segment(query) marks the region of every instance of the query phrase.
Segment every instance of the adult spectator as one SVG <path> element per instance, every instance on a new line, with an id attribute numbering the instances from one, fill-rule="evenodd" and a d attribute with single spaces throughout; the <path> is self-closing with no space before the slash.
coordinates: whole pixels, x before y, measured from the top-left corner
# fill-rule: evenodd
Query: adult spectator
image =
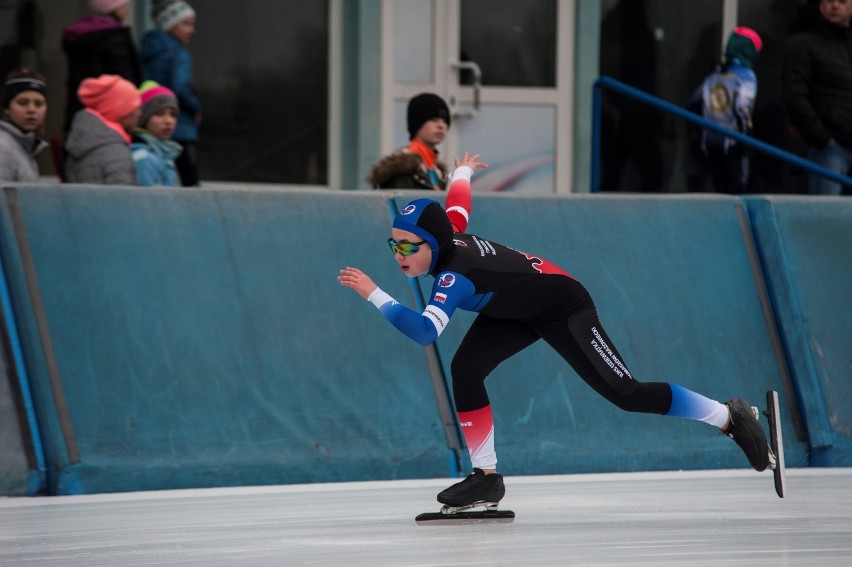
<path id="1" fill-rule="evenodd" d="M 407 126 L 411 142 L 405 147 L 381 159 L 372 169 L 367 180 L 375 189 L 411 189 L 446 190 L 447 166 L 437 159 L 439 154 L 437 147 L 444 140 L 451 123 L 450 111 L 445 101 L 436 94 L 422 93 L 410 99 L 407 109 Z"/>
<path id="2" fill-rule="evenodd" d="M 89 0 L 89 6 L 92 13 L 65 27 L 62 34 L 62 47 L 66 54 L 68 71 L 64 128 L 66 134 L 74 116 L 83 106 L 77 96 L 77 91 L 82 81 L 86 78 L 109 74 L 120 76 L 138 86 L 141 81 L 141 69 L 138 54 L 129 27 L 122 24 L 128 15 L 130 8 L 129 0 Z"/>
<path id="3" fill-rule="evenodd" d="M 67 181 L 74 183 L 83 183 L 117 185 L 136 185 L 136 172 L 130 149 L 131 136 L 137 125 L 141 112 L 141 98 L 134 84 L 116 75 L 103 75 L 96 78 L 87 78 L 81 84 L 77 94 L 85 107 L 75 115 L 65 147 L 67 152 L 66 173 Z"/>
<path id="4" fill-rule="evenodd" d="M 801 133 L 807 144 L 807 158 L 838 174 L 849 175 L 852 164 L 852 34 L 849 29 L 852 18 L 852 0 L 820 0 L 818 4 L 819 17 L 812 28 L 791 37 L 786 55 L 784 73 L 784 91 L 786 106 L 792 125 Z M 843 191 L 843 185 L 811 173 L 808 184 L 809 194 L 840 195 Z"/>
<path id="5" fill-rule="evenodd" d="M 3 114 L 0 118 L 0 181 L 13 181 L 34 182 L 39 180 L 39 171 L 34 156 L 49 145 L 38 136 L 37 132 L 44 124 L 47 108 L 45 79 L 40 73 L 28 68 L 22 67 L 12 71 L 8 74 L 2 89 Z"/>
<path id="6" fill-rule="evenodd" d="M 183 149 L 175 163 L 183 186 L 198 186 L 199 180 L 196 146 L 199 138 L 199 127 L 201 120 L 202 105 L 192 85 L 193 77 L 192 58 L 187 48 L 195 32 L 196 13 L 188 3 L 182 0 L 166 0 L 154 3 L 152 17 L 158 29 L 147 32 L 143 38 L 140 49 L 144 79 L 152 80 L 174 92 L 179 104 L 178 119 L 173 138 Z"/>

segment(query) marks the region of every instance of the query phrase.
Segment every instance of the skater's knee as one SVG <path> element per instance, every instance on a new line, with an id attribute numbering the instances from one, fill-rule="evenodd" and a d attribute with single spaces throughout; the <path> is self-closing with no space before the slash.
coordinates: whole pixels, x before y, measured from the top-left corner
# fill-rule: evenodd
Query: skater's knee
<path id="1" fill-rule="evenodd" d="M 472 411 L 486 406 L 490 403 L 485 386 L 483 378 L 476 378 L 469 375 L 461 375 L 453 373 L 452 381 L 453 397 L 457 411 Z"/>

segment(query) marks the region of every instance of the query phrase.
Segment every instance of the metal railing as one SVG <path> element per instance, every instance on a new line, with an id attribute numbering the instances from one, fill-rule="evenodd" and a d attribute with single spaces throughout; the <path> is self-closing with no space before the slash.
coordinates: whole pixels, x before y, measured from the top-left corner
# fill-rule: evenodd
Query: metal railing
<path id="1" fill-rule="evenodd" d="M 604 89 L 611 90 L 678 117 L 706 129 L 714 131 L 737 141 L 746 146 L 846 186 L 852 186 L 852 178 L 840 175 L 813 162 L 749 136 L 736 131 L 719 126 L 690 111 L 607 76 L 600 76 L 593 85 L 593 116 L 592 139 L 591 192 L 598 192 L 600 188 L 601 128 L 602 95 Z"/>

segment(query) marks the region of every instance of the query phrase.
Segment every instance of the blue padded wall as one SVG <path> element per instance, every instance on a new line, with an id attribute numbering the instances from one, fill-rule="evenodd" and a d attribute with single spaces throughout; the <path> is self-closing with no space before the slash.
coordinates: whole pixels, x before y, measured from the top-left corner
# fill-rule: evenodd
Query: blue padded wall
<path id="1" fill-rule="evenodd" d="M 21 327 L 27 336 L 27 358 L 49 456 L 50 484 L 53 494 L 199 486 L 403 478 L 447 474 L 447 450 L 423 354 L 384 322 L 373 306 L 336 282 L 338 268 L 354 264 L 379 276 L 395 272 L 386 247 L 388 210 L 385 196 L 368 193 L 120 189 L 65 186 L 21 188 L 3 200 L 3 253 L 16 260 L 10 270 Z M 30 250 L 73 431 L 62 428 L 24 277 L 22 262 L 14 243 L 11 200 L 16 200 Z M 388 290 L 404 300 L 410 289 L 398 278 L 386 277 Z M 77 445 L 79 463 L 69 453 L 69 438 Z"/>
<path id="2" fill-rule="evenodd" d="M 849 296 L 852 285 L 852 201 L 844 197 L 815 198 L 811 197 L 773 196 L 748 198 L 748 207 L 755 234 L 760 246 L 763 264 L 807 428 L 808 439 L 812 450 L 811 466 L 848 466 L 852 460 L 852 335 L 852 303 Z"/>
<path id="3" fill-rule="evenodd" d="M 336 282 L 339 267 L 359 266 L 396 299 L 414 306 L 411 283 L 401 275 L 385 243 L 390 231 L 390 208 L 427 193 L 197 189 L 185 190 L 33 185 L 4 190 L 0 198 L 0 249 L 46 460 L 47 484 L 52 495 L 168 488 L 447 476 L 454 466 L 424 350 L 391 327 L 373 306 Z M 781 393 L 787 466 L 850 465 L 849 340 L 852 319 L 845 293 L 850 278 L 850 206 L 844 199 L 600 195 L 536 196 L 476 194 L 469 231 L 556 262 L 584 283 L 596 300 L 602 323 L 638 380 L 671 381 L 721 401 L 740 395 L 763 407 L 766 389 Z M 738 447 L 704 423 L 622 412 L 596 395 L 545 344 L 536 344 L 498 368 L 487 381 L 496 418 L 496 439 L 501 471 L 509 475 L 583 472 L 748 467 Z M 26 462 L 11 410 L 20 411 L 12 393 L 0 387 L 1 447 L 9 473 L 0 466 L 0 494 L 21 494 Z M 474 315 L 458 313 L 436 346 L 447 377 L 454 352 Z M 765 274 L 775 318 L 764 316 L 759 290 Z M 783 345 L 780 360 L 772 339 L 776 321 Z M 422 293 L 429 293 L 431 277 L 415 280 Z M 749 255 L 752 229 L 760 255 Z"/>

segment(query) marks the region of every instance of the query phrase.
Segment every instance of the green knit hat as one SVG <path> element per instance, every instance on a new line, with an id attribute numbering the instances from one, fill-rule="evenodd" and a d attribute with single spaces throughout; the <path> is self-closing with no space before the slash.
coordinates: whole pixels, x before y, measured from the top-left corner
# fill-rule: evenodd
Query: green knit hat
<path id="1" fill-rule="evenodd" d="M 743 65 L 749 68 L 752 68 L 762 47 L 762 41 L 758 34 L 752 29 L 744 27 L 737 27 L 730 35 L 727 41 L 724 57 L 727 62 L 736 59 Z"/>

